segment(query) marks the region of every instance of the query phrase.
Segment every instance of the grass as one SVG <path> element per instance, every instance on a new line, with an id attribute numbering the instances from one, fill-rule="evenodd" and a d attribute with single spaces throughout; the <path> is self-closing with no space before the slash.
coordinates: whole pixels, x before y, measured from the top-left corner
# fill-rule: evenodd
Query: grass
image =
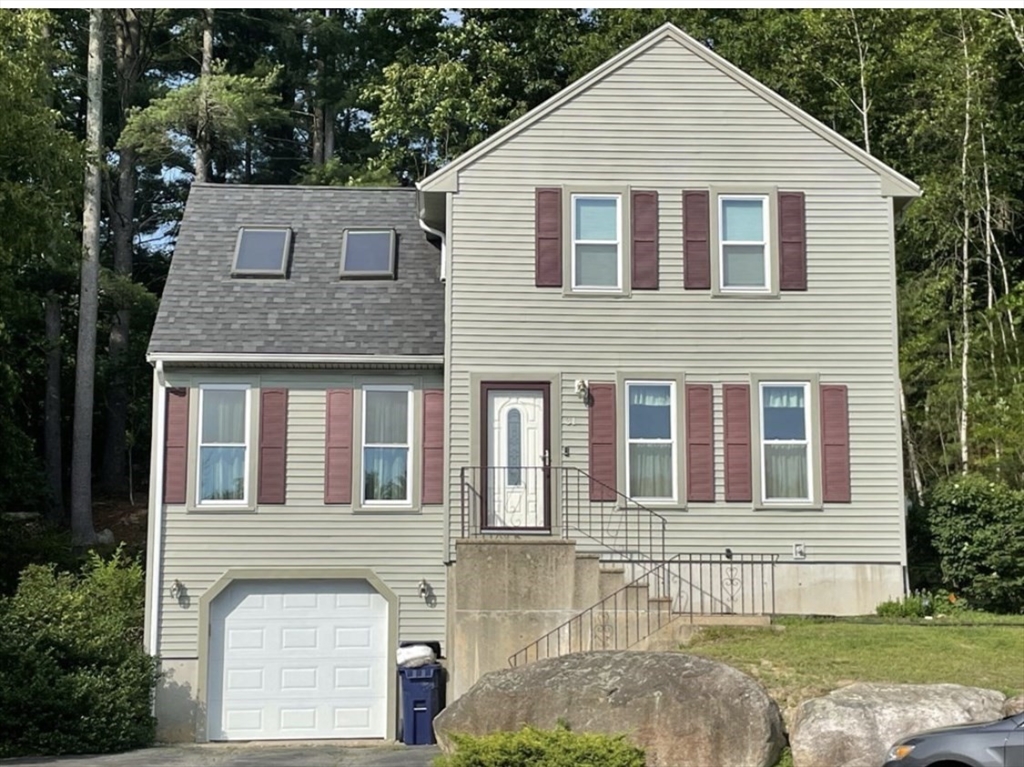
<path id="1" fill-rule="evenodd" d="M 758 678 L 784 709 L 853 682 L 928 683 L 951 683 L 995 689 L 1009 695 L 1024 693 L 1024 616 L 987 620 L 975 615 L 952 623 L 914 620 L 843 620 L 781 619 L 772 629 L 717 627 L 703 629 L 684 651 L 724 661 Z"/>

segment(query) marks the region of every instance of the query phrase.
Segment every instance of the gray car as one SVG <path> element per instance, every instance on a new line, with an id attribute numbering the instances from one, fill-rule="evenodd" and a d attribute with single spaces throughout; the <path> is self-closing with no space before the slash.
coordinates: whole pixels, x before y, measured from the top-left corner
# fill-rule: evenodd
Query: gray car
<path id="1" fill-rule="evenodd" d="M 902 739 L 891 748 L 883 767 L 1024 767 L 1024 712 L 997 721 L 979 724 L 962 725 L 933 730 Z"/>

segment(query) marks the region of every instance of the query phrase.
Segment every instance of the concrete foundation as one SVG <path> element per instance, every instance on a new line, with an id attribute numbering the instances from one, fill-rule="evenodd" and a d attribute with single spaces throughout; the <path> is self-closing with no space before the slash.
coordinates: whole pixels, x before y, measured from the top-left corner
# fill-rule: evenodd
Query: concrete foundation
<path id="1" fill-rule="evenodd" d="M 901 597 L 903 593 L 903 570 L 899 564 L 866 564 L 848 563 L 828 564 L 806 563 L 781 563 L 775 566 L 775 614 L 820 615 L 833 615 L 837 616 L 874 614 L 877 605 L 887 600 Z"/>
<path id="2" fill-rule="evenodd" d="M 456 543 L 456 563 L 450 576 L 455 583 L 449 594 L 451 685 L 452 701 L 464 693 L 486 672 L 508 667 L 508 657 L 570 619 L 580 611 L 599 601 L 601 594 L 601 577 L 598 558 L 577 556 L 574 542 L 557 539 L 504 536 L 485 539 L 461 540 Z"/>
<path id="3" fill-rule="evenodd" d="M 198 674 L 198 662 L 195 658 L 183 660 L 163 660 L 160 667 L 164 675 L 157 687 L 155 695 L 155 709 L 157 720 L 157 738 L 158 742 L 173 743 L 196 742 L 196 726 L 201 716 L 204 720 L 207 712 L 201 711 L 196 696 L 196 690 Z"/>

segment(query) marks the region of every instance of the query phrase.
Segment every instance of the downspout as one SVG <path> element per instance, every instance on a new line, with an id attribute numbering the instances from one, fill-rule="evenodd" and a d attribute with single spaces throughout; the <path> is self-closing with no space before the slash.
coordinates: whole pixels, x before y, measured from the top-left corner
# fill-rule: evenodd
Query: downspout
<path id="1" fill-rule="evenodd" d="M 444 233 L 427 225 L 421 218 L 418 218 L 418 222 L 421 229 L 427 233 L 435 236 L 439 238 L 441 243 L 441 254 L 440 277 L 441 282 L 446 281 L 447 273 L 447 256 L 446 237 Z"/>
<path id="2" fill-rule="evenodd" d="M 155 463 L 155 474 L 152 493 L 153 555 L 151 563 L 151 588 L 150 633 L 148 645 L 149 655 L 158 656 L 160 608 L 162 593 L 162 522 L 164 513 L 163 502 L 164 466 L 164 444 L 166 425 L 166 380 L 162 361 L 158 360 L 155 364 L 155 377 L 157 394 L 155 405 L 152 459 Z"/>

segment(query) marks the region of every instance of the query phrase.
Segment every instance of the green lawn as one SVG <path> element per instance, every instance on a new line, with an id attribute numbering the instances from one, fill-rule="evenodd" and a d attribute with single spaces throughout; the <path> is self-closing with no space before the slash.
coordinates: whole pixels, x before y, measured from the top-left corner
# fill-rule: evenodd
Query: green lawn
<path id="1" fill-rule="evenodd" d="M 722 660 L 760 679 L 783 709 L 855 681 L 906 683 L 952 683 L 996 689 L 1013 696 L 1024 691 L 1024 617 L 993 620 L 989 616 L 980 625 L 963 618 L 957 623 L 898 621 L 833 620 L 783 619 L 771 629 L 705 628 L 683 651 Z"/>

